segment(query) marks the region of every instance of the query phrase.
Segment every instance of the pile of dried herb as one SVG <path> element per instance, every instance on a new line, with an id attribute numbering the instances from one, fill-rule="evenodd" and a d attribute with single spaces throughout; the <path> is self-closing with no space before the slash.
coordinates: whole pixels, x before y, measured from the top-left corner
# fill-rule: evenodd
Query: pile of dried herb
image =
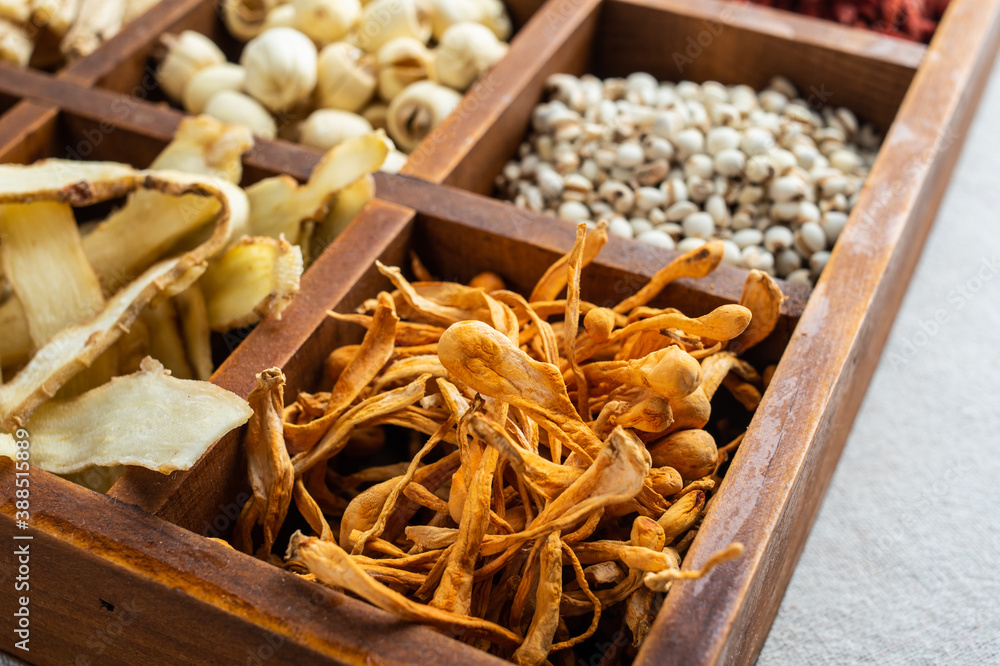
<path id="1" fill-rule="evenodd" d="M 719 467 L 740 438 L 719 450 L 706 428 L 717 389 L 723 387 L 751 411 L 759 402 L 765 381 L 739 354 L 764 339 L 776 325 L 783 296 L 769 275 L 751 271 L 739 304 L 723 305 L 697 319 L 648 305 L 672 280 L 704 277 L 719 265 L 724 249 L 714 241 L 675 259 L 638 292 L 609 309 L 580 300 L 580 273 L 607 241 L 605 223 L 590 231 L 581 223 L 573 250 L 552 265 L 527 298 L 505 289 L 499 276 L 481 273 L 468 285 L 432 281 L 418 261 L 413 265 L 420 282 L 407 281 L 398 268 L 378 266 L 396 289 L 364 304 L 358 313 L 329 315 L 367 328 L 363 343 L 334 350 L 325 367 L 334 384 L 330 392 L 303 393 L 287 408 L 283 401 L 284 376 L 277 368 L 262 372 L 250 401 L 254 409 L 245 440 L 253 495 L 237 521 L 235 547 L 333 587 L 349 592 L 408 621 L 424 623 L 519 664 L 572 660 L 607 616 L 626 624 L 637 647 L 648 633 L 659 604 L 674 580 L 700 577 L 717 564 L 743 552 L 737 543 L 717 554 L 702 571 L 680 571 L 680 564 L 720 477 Z M 339 458 L 381 448 L 387 426 L 421 435 L 404 460 L 342 476 L 335 471 Z M 308 527 L 316 536 L 293 532 L 284 560 L 272 553 L 286 519 Z M 303 522 L 288 511 L 293 501 Z"/>

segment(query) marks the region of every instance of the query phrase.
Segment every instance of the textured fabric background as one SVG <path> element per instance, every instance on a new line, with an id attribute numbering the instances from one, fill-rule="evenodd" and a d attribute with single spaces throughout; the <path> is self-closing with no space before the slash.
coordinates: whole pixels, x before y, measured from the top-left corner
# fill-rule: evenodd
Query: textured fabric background
<path id="1" fill-rule="evenodd" d="M 831 484 L 758 663 L 763 665 L 810 664 L 1000 664 L 1000 389 L 1000 123 L 1000 62 L 996 64 L 938 215 Z"/>

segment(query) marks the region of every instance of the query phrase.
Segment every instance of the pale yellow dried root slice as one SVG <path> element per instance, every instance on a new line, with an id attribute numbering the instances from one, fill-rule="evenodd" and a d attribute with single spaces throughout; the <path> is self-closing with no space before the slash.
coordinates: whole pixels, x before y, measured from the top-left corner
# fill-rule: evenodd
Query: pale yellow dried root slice
<path id="1" fill-rule="evenodd" d="M 288 242 L 295 244 L 299 242 L 304 222 L 313 222 L 325 219 L 329 214 L 331 202 L 336 194 L 379 168 L 389 151 L 389 145 L 384 133 L 380 130 L 360 137 L 346 140 L 329 151 L 315 167 L 308 182 L 302 186 L 286 175 L 262 180 L 245 189 L 250 203 L 249 234 L 277 238 L 283 235 Z"/>
<path id="2" fill-rule="evenodd" d="M 31 5 L 33 16 L 33 21 L 38 25 L 43 25 L 47 31 L 60 38 L 64 36 L 77 17 L 81 0 L 32 0 Z"/>
<path id="3" fill-rule="evenodd" d="M 30 0 L 0 0 L 0 17 L 14 22 L 23 24 L 27 22 L 31 14 L 32 8 Z"/>
<path id="4" fill-rule="evenodd" d="M 242 155 L 254 146 L 253 138 L 249 128 L 225 124 L 209 116 L 201 115 L 194 117 L 186 117 L 181 120 L 173 139 L 154 160 L 148 168 L 158 170 L 170 170 L 216 178 L 235 184 L 240 183 L 243 174 Z"/>
<path id="5" fill-rule="evenodd" d="M 375 185 L 374 176 L 366 174 L 354 182 L 341 189 L 337 194 L 326 217 L 316 223 L 313 229 L 308 255 L 310 262 L 315 260 L 330 243 L 343 232 L 375 195 Z"/>
<path id="6" fill-rule="evenodd" d="M 123 25 L 126 9 L 126 0 L 80 0 L 80 8 L 76 19 L 67 31 L 60 43 L 60 51 L 71 61 L 93 53 L 103 42 L 116 35 Z"/>
<path id="7" fill-rule="evenodd" d="M 219 252 L 229 241 L 233 227 L 247 218 L 246 198 L 237 187 L 222 182 L 209 183 L 199 176 L 166 171 L 140 171 L 124 165 L 98 162 L 79 163 L 60 160 L 46 160 L 30 166 L 0 165 L 0 204 L 40 201 L 62 202 L 82 206 L 125 195 L 142 188 L 177 196 L 191 194 L 216 200 L 221 205 L 211 235 L 201 244 L 179 256 L 156 265 L 115 294 L 96 317 L 60 332 L 45 345 L 12 380 L 0 387 L 0 427 L 9 430 L 24 422 L 36 408 L 83 368 L 89 366 L 125 332 L 145 306 L 157 295 L 172 296 L 187 288 L 204 270 L 207 260 Z"/>
<path id="8" fill-rule="evenodd" d="M 210 263 L 199 284 L 205 296 L 209 325 L 213 330 L 224 331 L 251 325 L 269 316 L 279 317 L 299 289 L 299 282 L 304 267 L 300 248 L 281 239 L 266 237 L 245 237 Z"/>
<path id="9" fill-rule="evenodd" d="M 98 279 L 85 255 L 72 209 L 68 204 L 48 201 L 0 205 L 0 258 L 5 276 L 19 302 L 23 307 L 32 341 L 36 347 L 43 345 L 65 327 L 77 324 L 96 315 L 104 306 L 104 299 Z"/>
<path id="10" fill-rule="evenodd" d="M 210 379 L 214 368 L 212 358 L 208 313 L 204 295 L 197 282 L 174 298 L 180 319 L 184 346 L 195 377 L 197 379 L 206 381 Z"/>
<path id="11" fill-rule="evenodd" d="M 109 383 L 67 401 L 52 401 L 38 408 L 26 425 L 31 434 L 31 463 L 38 467 L 54 473 L 78 472 L 91 466 L 137 465 L 165 473 L 190 468 L 216 440 L 248 420 L 252 412 L 246 401 L 224 389 L 208 383 L 182 380 L 169 376 L 158 362 L 147 358 L 138 373 L 112 379 Z"/>
<path id="12" fill-rule="evenodd" d="M 107 291 L 112 293 L 179 243 L 197 233 L 213 220 L 219 209 L 217 202 L 197 196 L 171 197 L 157 191 L 141 190 L 132 194 L 121 208 L 113 213 L 84 238 L 84 249 Z M 245 128 L 222 124 L 206 116 L 183 119 L 173 139 L 152 163 L 150 169 L 179 171 L 236 187 L 242 176 L 241 155 L 252 146 L 252 139 Z M 245 216 L 234 222 L 231 238 L 239 238 L 246 233 L 247 221 Z"/>
<path id="13" fill-rule="evenodd" d="M 8 62 L 21 67 L 26 67 L 31 59 L 35 46 L 25 27 L 0 16 L 0 61 Z"/>
<path id="14" fill-rule="evenodd" d="M 174 304 L 172 300 L 164 300 L 148 305 L 140 315 L 140 320 L 145 326 L 148 336 L 148 354 L 159 361 L 173 376 L 182 379 L 194 379 L 194 373 L 189 362 L 180 329 L 180 324 Z"/>
<path id="15" fill-rule="evenodd" d="M 24 309 L 16 295 L 12 296 L 0 306 L 0 350 L 0 363 L 6 368 L 19 366 L 28 361 L 32 352 L 32 343 L 26 315 Z"/>

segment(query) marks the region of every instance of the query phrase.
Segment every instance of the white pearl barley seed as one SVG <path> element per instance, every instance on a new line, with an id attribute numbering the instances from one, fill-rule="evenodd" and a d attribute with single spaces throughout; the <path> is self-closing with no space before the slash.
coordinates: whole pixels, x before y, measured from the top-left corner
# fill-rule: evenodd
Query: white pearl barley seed
<path id="1" fill-rule="evenodd" d="M 743 250 L 747 247 L 761 244 L 763 240 L 763 234 L 760 230 L 753 228 L 742 229 L 733 234 L 732 241 Z"/>
<path id="2" fill-rule="evenodd" d="M 711 239 L 715 231 L 715 224 L 713 218 L 708 213 L 702 212 L 695 212 L 685 218 L 682 223 L 682 228 L 685 236 L 690 237 L 706 239 Z"/>
<path id="3" fill-rule="evenodd" d="M 681 240 L 676 246 L 677 251 L 687 252 L 698 248 L 706 244 L 705 239 L 689 237 Z"/>
<path id="4" fill-rule="evenodd" d="M 574 222 L 578 222 L 590 219 L 590 211 L 584 203 L 577 201 L 567 201 L 560 205 L 558 211 L 558 215 L 561 219 Z"/>
<path id="5" fill-rule="evenodd" d="M 641 233 L 637 236 L 637 240 L 644 242 L 648 244 L 670 250 L 675 249 L 675 244 L 672 238 L 664 232 L 655 229 L 651 229 Z"/>
<path id="6" fill-rule="evenodd" d="M 608 229 L 609 234 L 627 238 L 633 238 L 634 232 L 632 225 L 624 218 L 616 216 L 611 218 L 610 217 Z"/>
<path id="7" fill-rule="evenodd" d="M 634 235 L 637 236 L 644 232 L 652 229 L 652 225 L 647 219 L 635 217 L 629 220 Z"/>

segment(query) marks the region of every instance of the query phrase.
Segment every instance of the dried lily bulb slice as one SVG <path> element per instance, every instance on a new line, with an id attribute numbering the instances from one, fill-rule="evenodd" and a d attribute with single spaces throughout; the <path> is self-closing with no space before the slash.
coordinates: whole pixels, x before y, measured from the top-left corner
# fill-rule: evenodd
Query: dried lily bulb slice
<path id="1" fill-rule="evenodd" d="M 643 580 L 645 585 L 651 590 L 665 593 L 669 588 L 671 582 L 675 580 L 688 580 L 702 578 L 718 565 L 742 556 L 745 547 L 740 543 L 732 543 L 724 549 L 712 555 L 700 569 L 681 571 L 677 566 L 658 572 L 651 572 L 646 574 Z"/>
<path id="2" fill-rule="evenodd" d="M 51 472 L 64 474 L 83 470 L 91 466 L 137 465 L 165 473 L 190 468 L 216 440 L 248 420 L 252 412 L 245 400 L 213 384 L 176 379 L 165 372 L 161 364 L 147 356 L 138 373 L 115 378 L 108 383 L 67 401 L 52 401 L 38 408 L 26 426 L 31 432 L 31 460 L 33 465 Z"/>
<path id="3" fill-rule="evenodd" d="M 560 532 L 552 532 L 543 540 L 539 555 L 540 571 L 535 600 L 535 611 L 523 643 L 515 652 L 512 659 L 515 663 L 523 665 L 535 665 L 544 663 L 552 645 L 559 619 L 559 603 L 562 592 L 562 566 Z"/>
<path id="4" fill-rule="evenodd" d="M 619 303 L 613 310 L 618 313 L 627 313 L 637 307 L 647 304 L 669 284 L 674 281 L 681 278 L 699 278 L 704 277 L 713 271 L 720 263 L 724 254 L 724 246 L 722 241 L 711 241 L 682 255 L 655 274 L 649 283 L 632 296 Z"/>
<path id="5" fill-rule="evenodd" d="M 345 551 L 334 543 L 325 541 L 296 532 L 290 540 L 287 557 L 291 560 L 299 561 L 321 582 L 330 586 L 344 588 L 380 608 L 408 621 L 427 624 L 446 631 L 456 631 L 471 637 L 481 637 L 505 647 L 517 647 L 521 642 L 521 637 L 508 629 L 482 619 L 465 616 L 416 603 L 378 582 L 362 570 Z"/>
<path id="6" fill-rule="evenodd" d="M 257 385 L 246 400 L 253 411 L 244 438 L 250 482 L 253 495 L 243 508 L 237 521 L 236 534 L 241 541 L 241 550 L 252 554 L 251 528 L 257 524 L 262 525 L 263 543 L 258 553 L 262 560 L 269 555 L 292 499 L 295 477 L 282 433 L 283 393 L 285 378 L 280 369 L 272 368 L 256 375 Z"/>
<path id="7" fill-rule="evenodd" d="M 753 312 L 751 322 L 741 335 L 730 341 L 727 348 L 734 353 L 740 353 L 754 346 L 765 339 L 774 329 L 779 319 L 781 306 L 786 298 L 773 278 L 758 270 L 752 270 L 746 278 L 739 303 Z"/>
<path id="8" fill-rule="evenodd" d="M 539 280 L 528 299 L 531 303 L 555 300 L 568 283 L 569 277 L 568 270 L 574 251 L 572 250 L 560 258 L 550 266 Z M 596 256 L 606 243 L 608 239 L 607 222 L 601 221 L 594 230 L 587 233 L 581 257 L 579 258 L 581 268 L 586 267 Z"/>
<path id="9" fill-rule="evenodd" d="M 209 324 L 214 331 L 225 331 L 254 324 L 270 314 L 278 317 L 299 290 L 299 280 L 304 268 L 301 249 L 281 239 L 265 237 L 246 237 L 228 249 L 211 263 L 199 283 L 205 294 Z"/>
<path id="10" fill-rule="evenodd" d="M 553 434 L 562 438 L 572 450 L 589 462 L 603 444 L 578 416 L 570 400 L 558 369 L 551 364 L 535 361 L 517 347 L 503 334 L 484 323 L 476 321 L 463 321 L 450 326 L 441 337 L 438 347 L 439 358 L 452 376 L 484 395 L 506 402 L 523 410 Z"/>

